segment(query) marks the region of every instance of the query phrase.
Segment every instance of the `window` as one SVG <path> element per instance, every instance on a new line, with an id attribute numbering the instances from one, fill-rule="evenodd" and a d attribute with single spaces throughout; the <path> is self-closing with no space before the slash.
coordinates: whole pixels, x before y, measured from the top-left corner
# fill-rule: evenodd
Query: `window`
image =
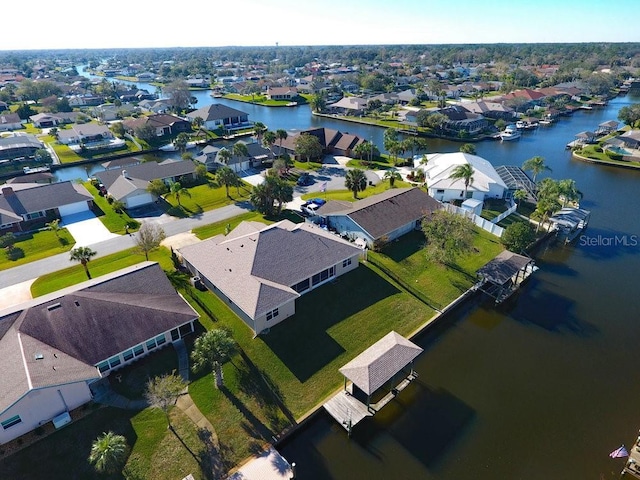
<path id="1" fill-rule="evenodd" d="M 352 264 L 352 261 L 350 257 L 349 259 L 343 260 L 342 267 L 343 265 L 343 269 L 344 268 Z"/>
<path id="2" fill-rule="evenodd" d="M 171 337 L 172 341 L 178 340 L 180 337 L 179 331 L 176 327 L 176 329 L 171 330 Z"/>
<path id="3" fill-rule="evenodd" d="M 163 345 L 165 342 L 166 344 L 166 338 L 164 334 L 163 334 L 156 337 L 155 340 L 158 346 Z"/>
<path id="4" fill-rule="evenodd" d="M 106 371 L 110 369 L 109 365 L 107 361 L 106 361 L 99 363 L 97 366 L 99 370 L 100 373 L 104 373 Z"/>
<path id="5" fill-rule="evenodd" d="M 144 353 L 144 349 L 142 345 L 138 345 L 133 348 L 134 355 L 136 356 L 136 357 Z"/>
<path id="6" fill-rule="evenodd" d="M 183 337 L 188 334 L 193 332 L 193 326 L 190 322 L 179 327 L 180 335 L 182 337 Z"/>
<path id="7" fill-rule="evenodd" d="M 156 343 L 155 339 L 151 339 L 146 342 L 146 346 L 147 350 L 151 350 L 153 349 L 157 346 Z"/>
<path id="8" fill-rule="evenodd" d="M 119 356 L 114 356 L 108 360 L 109 364 L 110 367 L 113 368 L 121 364 L 121 360 Z"/>
<path id="9" fill-rule="evenodd" d="M 292 289 L 299 293 L 303 292 L 309 289 L 310 287 L 310 283 L 309 279 L 305 279 L 292 287 Z"/>
<path id="10" fill-rule="evenodd" d="M 132 359 L 134 356 L 133 350 L 131 348 L 123 353 L 123 357 L 124 361 L 128 361 Z"/>
<path id="11" fill-rule="evenodd" d="M 19 415 L 15 415 L 17 416 L 12 417 L 7 420 L 0 423 L 5 430 L 22 422 L 22 421 Z"/>
<path id="12" fill-rule="evenodd" d="M 268 321 L 278 316 L 279 314 L 279 309 L 277 308 L 272 311 L 268 312 L 266 316 L 266 320 Z"/>
<path id="13" fill-rule="evenodd" d="M 445 190 L 443 189 L 437 189 L 436 192 L 438 194 L 444 194 L 445 192 Z"/>
<path id="14" fill-rule="evenodd" d="M 44 213 L 40 211 L 41 212 L 36 212 L 30 213 L 26 215 L 27 219 L 30 220 L 40 218 L 44 216 Z"/>

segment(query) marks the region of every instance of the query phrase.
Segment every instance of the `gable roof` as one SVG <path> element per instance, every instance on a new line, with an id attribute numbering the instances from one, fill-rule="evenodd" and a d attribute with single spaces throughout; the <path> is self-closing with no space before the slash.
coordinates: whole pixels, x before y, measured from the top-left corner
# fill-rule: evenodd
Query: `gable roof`
<path id="1" fill-rule="evenodd" d="M 464 179 L 451 179 L 450 177 L 456 167 L 465 164 L 470 164 L 474 170 L 474 180 L 467 190 L 474 191 L 489 192 L 491 184 L 497 184 L 505 189 L 506 186 L 498 173 L 490 162 L 478 156 L 460 152 L 455 152 L 451 153 L 439 153 L 427 155 L 428 163 L 419 167 L 425 171 L 429 188 L 442 189 L 448 189 L 465 190 Z"/>
<path id="2" fill-rule="evenodd" d="M 140 264 L 0 311 L 0 355 L 3 359 L 3 368 L 0 372 L 0 413 L 31 389 L 58 384 L 101 378 L 95 364 L 157 335 L 195 319 L 199 316 L 177 293 L 157 263 L 145 262 Z"/>
<path id="3" fill-rule="evenodd" d="M 394 331 L 392 331 L 341 368 L 339 370 L 343 375 L 369 396 L 381 387 L 397 373 L 409 364 L 421 353 L 423 349 Z"/>
<path id="4" fill-rule="evenodd" d="M 206 122 L 216 120 L 221 120 L 226 118 L 244 116 L 248 116 L 248 113 L 220 104 L 212 104 L 196 110 L 187 114 L 187 117 L 191 119 L 198 117 L 202 118 Z"/>
<path id="5" fill-rule="evenodd" d="M 346 215 L 362 228 L 374 239 L 380 238 L 409 223 L 416 221 L 438 209 L 442 208 L 442 204 L 418 187 L 408 187 L 410 188 L 390 189 L 382 193 L 352 203 L 329 201 L 318 209 L 317 214 L 326 217 Z"/>
<path id="6" fill-rule="evenodd" d="M 254 318 L 300 296 L 291 287 L 319 272 L 359 253 L 360 249 L 341 239 L 309 224 L 295 224 L 286 220 L 267 226 L 253 222 L 243 222 L 226 237 L 221 235 L 183 248 L 179 250 L 184 259 L 192 265 L 249 316 Z"/>
<path id="7" fill-rule="evenodd" d="M 6 186 L 2 188 L 0 195 L 0 211 L 10 212 L 16 215 L 25 215 L 29 213 L 42 211 L 61 207 L 67 205 L 84 201 L 88 201 L 93 199 L 92 195 L 81 185 L 68 181 L 49 184 L 35 184 L 29 188 L 24 188 L 18 190 L 11 186 Z"/>

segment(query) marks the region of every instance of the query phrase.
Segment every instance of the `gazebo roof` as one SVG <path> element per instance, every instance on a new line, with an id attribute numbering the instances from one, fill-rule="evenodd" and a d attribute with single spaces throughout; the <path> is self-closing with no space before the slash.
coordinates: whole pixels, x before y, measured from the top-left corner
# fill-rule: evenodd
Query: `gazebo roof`
<path id="1" fill-rule="evenodd" d="M 392 331 L 341 368 L 339 370 L 346 378 L 368 395 L 372 394 L 421 353 L 424 350 L 394 331 Z"/>
<path id="2" fill-rule="evenodd" d="M 528 264 L 533 261 L 529 257 L 517 254 L 511 251 L 505 250 L 499 254 L 492 260 L 477 271 L 478 274 L 488 281 L 494 284 L 501 285 L 505 283 Z"/>

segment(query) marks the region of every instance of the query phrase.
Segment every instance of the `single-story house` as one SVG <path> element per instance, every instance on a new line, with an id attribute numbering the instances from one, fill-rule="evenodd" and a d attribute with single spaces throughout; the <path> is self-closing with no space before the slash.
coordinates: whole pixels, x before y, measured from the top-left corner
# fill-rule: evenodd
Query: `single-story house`
<path id="1" fill-rule="evenodd" d="M 95 177 L 105 186 L 107 193 L 115 199 L 124 203 L 126 208 L 134 208 L 155 202 L 157 198 L 146 189 L 152 180 L 159 179 L 167 184 L 178 181 L 191 181 L 195 179 L 195 163 L 189 159 L 180 161 L 166 161 L 161 163 L 153 162 L 146 162 L 121 168 L 116 168 L 95 173 Z"/>
<path id="2" fill-rule="evenodd" d="M 156 136 L 160 137 L 168 135 L 174 135 L 183 132 L 191 132 L 191 124 L 187 121 L 174 115 L 168 114 L 152 114 L 154 115 L 144 116 L 123 121 L 123 125 L 128 132 L 135 133 L 135 130 L 142 126 L 149 125 L 155 128 Z"/>
<path id="3" fill-rule="evenodd" d="M 358 263 L 362 250 L 348 242 L 310 223 L 296 224 L 286 220 L 267 226 L 258 222 L 243 222 L 226 236 L 220 235 L 179 249 L 179 253 L 185 266 L 228 305 L 254 331 L 256 335 L 295 314 L 295 302 L 298 297 L 358 267 Z"/>
<path id="4" fill-rule="evenodd" d="M 513 120 L 516 116 L 514 110 L 506 105 L 497 102 L 485 101 L 475 101 L 473 102 L 465 102 L 464 107 L 472 113 L 479 114 L 486 118 L 496 119 Z"/>
<path id="5" fill-rule="evenodd" d="M 0 114 L 0 131 L 11 131 L 23 128 L 22 120 L 20 118 L 18 114 L 14 113 L 8 113 L 6 114 Z"/>
<path id="6" fill-rule="evenodd" d="M 488 126 L 488 122 L 483 115 L 471 112 L 464 107 L 459 105 L 454 105 L 439 110 L 438 112 L 446 116 L 447 120 L 444 124 L 444 128 L 449 131 L 458 132 L 465 131 L 470 135 L 474 135 L 481 132 L 485 128 Z"/>
<path id="7" fill-rule="evenodd" d="M 12 160 L 18 158 L 25 158 L 34 157 L 36 151 L 45 148 L 43 143 L 35 136 L 30 134 L 13 134 L 12 136 L 6 137 L 0 137 L 0 160 Z"/>
<path id="8" fill-rule="evenodd" d="M 60 125 L 72 123 L 76 122 L 79 116 L 87 116 L 81 112 L 59 112 L 57 113 L 40 113 L 29 117 L 34 126 L 38 128 L 47 128 L 56 127 Z"/>
<path id="9" fill-rule="evenodd" d="M 248 119 L 248 114 L 239 110 L 220 104 L 214 103 L 191 112 L 186 115 L 191 123 L 196 118 L 202 118 L 204 128 L 211 130 L 215 130 L 219 128 L 230 130 L 244 128 L 251 126 Z"/>
<path id="10" fill-rule="evenodd" d="M 347 156 L 351 156 L 354 148 L 365 140 L 356 135 L 347 133 L 343 133 L 339 131 L 326 128 L 320 127 L 303 131 L 295 135 L 291 135 L 282 141 L 282 150 L 295 157 L 295 145 L 297 136 L 303 134 L 313 135 L 318 138 L 323 154 L 331 154 Z M 280 140 L 276 144 L 280 146 Z"/>
<path id="11" fill-rule="evenodd" d="M 42 226 L 47 222 L 63 216 L 90 210 L 93 204 L 93 196 L 80 184 L 67 181 L 48 184 L 13 184 L 2 186 L 0 196 L 0 234 L 7 232 L 28 231 Z"/>
<path id="12" fill-rule="evenodd" d="M 364 114 L 367 106 L 368 100 L 361 97 L 350 96 L 352 97 L 344 97 L 334 103 L 330 104 L 326 107 L 329 112 L 344 115 L 353 115 L 360 116 Z"/>
<path id="13" fill-rule="evenodd" d="M 206 166 L 208 171 L 213 171 L 217 169 L 221 165 L 217 161 L 217 156 L 219 152 L 223 147 L 219 147 L 212 145 L 206 145 L 193 160 L 203 164 Z"/>
<path id="14" fill-rule="evenodd" d="M 96 118 L 102 121 L 114 121 L 139 112 L 140 110 L 137 106 L 131 103 L 123 103 L 119 105 L 111 104 L 101 104 L 92 109 L 92 115 Z"/>
<path id="15" fill-rule="evenodd" d="M 114 139 L 114 135 L 107 126 L 94 123 L 87 123 L 83 124 L 72 124 L 70 129 L 66 129 L 58 130 L 57 135 L 58 142 L 65 145 L 98 144 L 102 144 L 110 140 Z"/>
<path id="16" fill-rule="evenodd" d="M 418 187 L 390 189 L 382 193 L 353 202 L 329 200 L 316 211 L 317 219 L 339 234 L 366 246 L 371 248 L 378 244 L 382 244 L 392 241 L 413 230 L 420 229 L 422 219 L 443 207 L 440 203 Z"/>
<path id="17" fill-rule="evenodd" d="M 0 371 L 0 446 L 51 421 L 64 416 L 93 399 L 90 384 L 156 350 L 172 343 L 193 331 L 195 322 L 199 316 L 177 292 L 157 263 L 146 262 L 35 299 L 0 312 L 0 354 L 3 360 L 3 367 Z"/>
<path id="18" fill-rule="evenodd" d="M 635 149 L 640 148 L 640 130 L 634 129 L 636 130 L 629 130 L 616 138 L 623 142 L 627 147 Z"/>
<path id="19" fill-rule="evenodd" d="M 268 87 L 266 94 L 268 99 L 275 100 L 292 100 L 298 96 L 298 90 L 294 87 Z"/>
<path id="20" fill-rule="evenodd" d="M 504 198 L 507 188 L 504 182 L 491 163 L 478 156 L 460 152 L 446 153 L 427 154 L 427 164 L 422 164 L 422 156 L 414 158 L 414 168 L 423 170 L 425 174 L 425 180 L 428 186 L 429 195 L 441 202 L 449 202 L 455 200 L 464 200 L 465 183 L 463 179 L 452 179 L 451 177 L 455 169 L 460 165 L 469 164 L 473 169 L 473 181 L 467 188 L 467 198 L 475 198 L 483 201 L 488 198 Z"/>
<path id="21" fill-rule="evenodd" d="M 162 113 L 166 113 L 170 111 L 172 107 L 170 99 L 161 99 L 153 100 L 149 100 L 143 100 L 138 103 L 138 107 L 145 111 L 152 112 L 158 114 Z"/>

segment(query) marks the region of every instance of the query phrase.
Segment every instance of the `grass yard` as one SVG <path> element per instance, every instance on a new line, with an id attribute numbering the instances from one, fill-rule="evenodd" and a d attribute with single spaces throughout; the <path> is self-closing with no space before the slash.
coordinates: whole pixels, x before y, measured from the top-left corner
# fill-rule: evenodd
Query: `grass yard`
<path id="1" fill-rule="evenodd" d="M 118 234 L 125 234 L 125 226 L 130 225 L 130 231 L 135 231 L 137 228 L 138 222 L 130 217 L 125 211 L 122 213 L 117 213 L 103 196 L 99 195 L 97 189 L 88 181 L 82 183 L 82 184 L 94 198 L 94 211 L 101 221 L 110 232 Z"/>
<path id="2" fill-rule="evenodd" d="M 11 268 L 48 257 L 69 251 L 75 243 L 73 238 L 66 229 L 61 229 L 58 232 L 58 238 L 53 231 L 46 230 L 22 235 L 16 235 L 17 242 L 15 243 L 14 254 L 14 259 L 10 259 L 6 251 L 0 257 L 0 270 Z"/>
<path id="3" fill-rule="evenodd" d="M 302 195 L 303 200 L 319 197 L 329 200 L 353 201 L 369 197 L 370 196 L 382 193 L 390 188 L 388 181 L 382 181 L 374 186 L 369 186 L 363 191 L 358 193 L 358 198 L 354 199 L 353 193 L 349 190 L 334 190 L 323 193 L 314 192 Z M 402 188 L 413 187 L 410 183 L 402 181 L 396 181 L 393 188 Z"/>
<path id="4" fill-rule="evenodd" d="M 38 278 L 31 286 L 31 292 L 33 297 L 39 296 L 59 290 L 63 288 L 77 284 L 87 280 L 87 278 L 82 265 L 75 261 L 71 267 L 44 275 Z M 106 256 L 92 259 L 88 264 L 88 268 L 93 278 L 95 278 L 138 263 L 145 261 L 145 256 L 134 248 Z M 174 270 L 169 249 L 162 247 L 149 253 L 149 261 L 157 261 L 165 271 L 170 271 Z"/>
<path id="5" fill-rule="evenodd" d="M 172 424 L 176 430 L 175 434 L 168 430 L 164 414 L 159 410 L 146 409 L 140 412 L 109 408 L 101 408 L 30 446 L 0 461 L 2 478 L 39 480 L 66 480 L 70 478 L 85 479 L 93 478 L 116 479 L 124 478 L 122 474 L 108 475 L 98 475 L 87 460 L 93 440 L 103 432 L 112 431 L 125 437 L 131 449 L 125 468 L 126 478 L 135 479 L 159 479 L 175 480 L 192 473 L 196 479 L 206 478 L 202 472 L 201 465 L 206 468 L 208 461 L 208 446 L 198 435 L 195 425 L 185 414 L 176 408 L 171 411 Z"/>
<path id="6" fill-rule="evenodd" d="M 248 201 L 251 193 L 251 186 L 245 182 L 238 188 L 232 186 L 229 190 L 229 196 L 227 197 L 225 187 L 220 186 L 211 179 L 206 183 L 187 188 L 191 196 L 180 195 L 180 206 L 174 195 L 168 195 L 165 199 L 170 206 L 167 212 L 168 214 L 179 217 L 184 217 L 218 208 L 235 203 Z"/>
<path id="7" fill-rule="evenodd" d="M 237 225 L 243 221 L 258 221 L 267 224 L 272 223 L 265 219 L 263 215 L 256 211 L 250 211 L 237 216 L 230 219 L 196 228 L 191 231 L 201 240 L 202 240 L 221 234 L 225 234 L 228 225 L 230 230 L 233 230 Z"/>

